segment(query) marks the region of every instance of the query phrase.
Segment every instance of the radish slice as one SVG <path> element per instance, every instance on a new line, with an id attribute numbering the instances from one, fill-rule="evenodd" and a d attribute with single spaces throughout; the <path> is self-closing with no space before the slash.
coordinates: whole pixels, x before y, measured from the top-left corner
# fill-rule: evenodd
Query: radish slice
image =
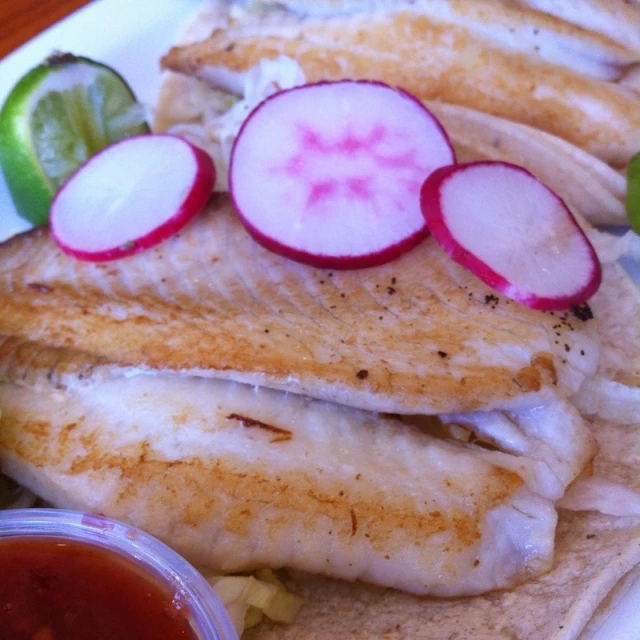
<path id="1" fill-rule="evenodd" d="M 55 196 L 50 213 L 51 234 L 62 250 L 78 259 L 95 262 L 112 260 L 143 251 L 156 245 L 179 231 L 203 209 L 211 194 L 215 180 L 215 170 L 212 160 L 205 152 L 178 137 L 165 135 L 147 135 L 125 139 L 112 145 L 91 158 L 74 173 Z"/>
<path id="2" fill-rule="evenodd" d="M 546 311 L 565 309 L 584 302 L 596 292 L 601 282 L 601 267 L 593 247 L 562 200 L 529 172 L 517 166 L 499 162 L 479 162 L 439 169 L 426 180 L 421 190 L 421 208 L 428 226 L 434 238 L 455 261 L 466 268 L 491 287 L 525 306 Z"/>
<path id="3" fill-rule="evenodd" d="M 307 85 L 278 93 L 261 103 L 250 115 L 239 132 L 232 150 L 229 174 L 230 193 L 239 215 L 251 235 L 266 248 L 297 261 L 321 268 L 349 269 L 373 266 L 389 261 L 417 245 L 428 233 L 419 205 L 420 188 L 425 178 L 435 169 L 455 162 L 453 150 L 441 125 L 419 101 L 410 95 L 380 83 L 342 81 Z"/>

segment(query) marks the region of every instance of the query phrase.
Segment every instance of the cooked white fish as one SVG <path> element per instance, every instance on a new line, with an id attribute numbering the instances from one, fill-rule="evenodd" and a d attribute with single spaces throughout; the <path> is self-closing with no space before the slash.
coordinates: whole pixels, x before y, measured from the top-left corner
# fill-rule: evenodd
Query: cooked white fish
<path id="1" fill-rule="evenodd" d="M 26 381 L 14 367 L 4 367 L 3 375 L 22 384 L 0 383 L 0 461 L 9 474 L 58 506 L 103 513 L 133 523 L 165 540 L 196 564 L 222 573 L 285 566 L 349 580 L 361 580 L 421 594 L 468 595 L 511 586 L 551 568 L 557 514 L 552 506 L 595 453 L 594 440 L 578 415 L 566 401 L 512 414 L 493 413 L 465 416 L 463 421 L 506 452 L 437 439 L 401 421 L 300 396 L 224 381 L 161 375 L 115 376 L 57 390 L 50 384 L 54 350 L 45 347 L 44 366 L 30 366 L 34 378 Z M 69 359 L 69 353 L 58 349 L 58 363 Z M 74 354 L 69 368 L 74 369 L 81 358 Z"/>
<path id="2" fill-rule="evenodd" d="M 435 23 L 447 24 L 450 29 L 464 28 L 479 45 L 486 45 L 515 54 L 525 54 L 533 62 L 541 60 L 569 69 L 590 77 L 615 82 L 639 59 L 635 50 L 618 43 L 614 35 L 601 33 L 597 28 L 587 32 L 577 26 L 580 21 L 576 14 L 581 14 L 584 21 L 595 25 L 594 14 L 604 17 L 602 7 L 594 8 L 601 0 L 579 0 L 579 4 L 587 11 L 576 10 L 576 1 L 561 3 L 567 6 L 550 9 L 548 0 L 476 0 L 472 3 L 465 0 L 259 0 L 253 3 L 236 2 L 230 13 L 240 21 L 250 21 L 253 16 L 262 24 L 274 23 L 285 8 L 300 17 L 343 17 L 364 14 L 371 18 L 403 12 L 413 12 L 426 16 Z M 638 9 L 627 9 L 627 16 L 617 7 L 609 11 L 609 19 L 615 19 L 619 31 L 625 17 L 634 14 L 630 25 L 637 25 L 640 19 Z M 560 13 L 563 19 L 556 19 Z"/>
<path id="3" fill-rule="evenodd" d="M 229 28 L 216 30 L 207 41 L 172 49 L 162 62 L 165 68 L 191 75 L 225 89 L 238 91 L 238 76 L 263 60 L 285 55 L 298 61 L 309 81 L 366 78 L 401 86 L 418 97 L 463 105 L 551 132 L 614 164 L 624 165 L 638 148 L 640 123 L 639 96 L 624 83 L 628 75 L 634 76 L 639 58 L 638 54 L 596 34 L 535 11 L 497 0 L 470 2 L 458 0 L 365 3 L 357 13 L 309 16 L 283 11 L 270 11 L 256 19 L 250 16 L 231 23 Z"/>
<path id="4" fill-rule="evenodd" d="M 528 406 L 575 392 L 597 369 L 600 347 L 597 326 L 588 306 L 563 313 L 541 313 L 499 297 L 453 261 L 430 239 L 401 259 L 375 269 L 334 272 L 303 266 L 264 250 L 250 238 L 224 197 L 181 233 L 152 250 L 117 262 L 104 264 L 81 263 L 61 253 L 43 228 L 18 237 L 0 246 L 0 334 L 56 347 L 70 347 L 123 367 L 182 372 L 264 385 L 366 409 L 399 413 L 441 413 Z"/>

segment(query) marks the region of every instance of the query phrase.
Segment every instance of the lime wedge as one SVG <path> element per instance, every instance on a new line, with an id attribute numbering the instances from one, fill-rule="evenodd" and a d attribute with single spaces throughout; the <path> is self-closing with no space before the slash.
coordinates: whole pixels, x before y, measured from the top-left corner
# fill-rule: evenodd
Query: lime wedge
<path id="1" fill-rule="evenodd" d="M 105 65 L 86 58 L 67 54 L 55 54 L 27 73 L 11 91 L 0 113 L 0 163 L 18 213 L 35 225 L 47 224 L 52 198 L 63 183 L 83 162 L 103 148 L 123 138 L 149 132 L 142 109 L 129 86 L 117 72 Z"/>
<path id="2" fill-rule="evenodd" d="M 626 210 L 630 225 L 636 234 L 640 235 L 640 152 L 631 158 L 627 170 L 627 185 Z"/>

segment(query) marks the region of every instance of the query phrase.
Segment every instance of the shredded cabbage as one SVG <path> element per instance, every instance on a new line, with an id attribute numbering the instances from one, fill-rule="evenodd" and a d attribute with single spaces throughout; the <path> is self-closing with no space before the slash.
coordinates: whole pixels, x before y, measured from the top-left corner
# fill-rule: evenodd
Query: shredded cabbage
<path id="1" fill-rule="evenodd" d="M 288 591 L 271 570 L 267 569 L 262 569 L 255 572 L 255 576 L 212 576 L 207 579 L 224 605 L 239 636 L 247 629 L 259 624 L 265 616 L 274 621 L 289 624 L 293 621 L 303 603 L 303 598 Z"/>
<path id="2" fill-rule="evenodd" d="M 296 61 L 282 55 L 275 60 L 261 60 L 259 64 L 244 75 L 243 82 L 243 94 L 241 99 L 221 91 L 202 86 L 202 91 L 206 92 L 208 98 L 190 102 L 192 106 L 199 105 L 199 114 L 191 112 L 187 122 L 176 124 L 169 129 L 169 133 L 181 136 L 207 152 L 214 160 L 217 172 L 215 191 L 228 191 L 228 169 L 232 145 L 242 125 L 252 111 L 266 98 L 280 91 L 302 85 L 306 82 L 304 74 Z"/>

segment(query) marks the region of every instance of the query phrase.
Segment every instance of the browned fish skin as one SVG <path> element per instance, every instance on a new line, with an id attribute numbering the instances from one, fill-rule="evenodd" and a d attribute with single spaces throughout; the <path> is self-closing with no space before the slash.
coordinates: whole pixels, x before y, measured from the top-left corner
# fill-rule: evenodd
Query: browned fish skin
<path id="1" fill-rule="evenodd" d="M 0 246 L 0 333 L 53 347 L 72 347 L 94 358 L 107 360 L 118 366 L 192 372 L 199 375 L 228 378 L 293 391 L 361 408 L 399 413 L 458 412 L 539 402 L 555 391 L 567 395 L 596 370 L 599 350 L 594 321 L 581 322 L 569 313 L 556 315 L 533 311 L 496 296 L 469 273 L 456 265 L 430 240 L 396 262 L 373 269 L 352 272 L 322 271 L 300 265 L 265 251 L 250 238 L 223 197 L 180 234 L 148 252 L 111 264 L 80 263 L 60 253 L 43 228 L 20 236 Z"/>

